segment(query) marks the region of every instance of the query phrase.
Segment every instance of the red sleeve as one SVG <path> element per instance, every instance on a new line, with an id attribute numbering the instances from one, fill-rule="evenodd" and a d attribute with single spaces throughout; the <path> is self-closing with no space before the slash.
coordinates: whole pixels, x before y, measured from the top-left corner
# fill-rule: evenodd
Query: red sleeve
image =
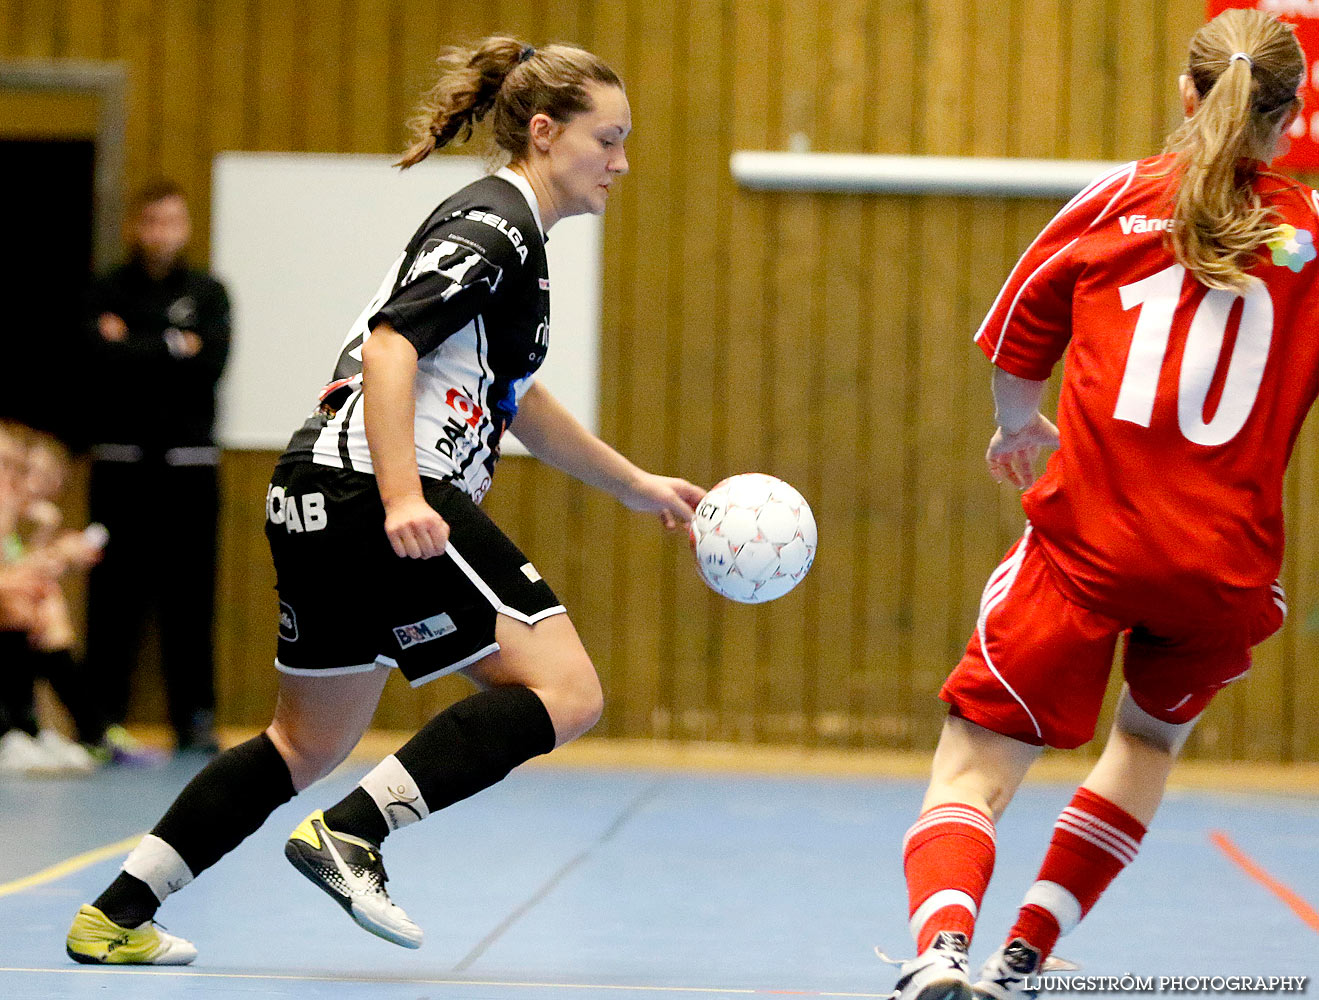
<path id="1" fill-rule="evenodd" d="M 1135 175 L 1137 164 L 1132 162 L 1103 175 L 1072 199 L 1036 238 L 1017 263 L 976 334 L 975 341 L 994 365 L 1018 377 L 1039 381 L 1047 379 L 1070 341 L 1072 292 L 1079 269 L 1071 249 L 1094 224 L 1105 216 L 1116 199 L 1127 189 Z"/>

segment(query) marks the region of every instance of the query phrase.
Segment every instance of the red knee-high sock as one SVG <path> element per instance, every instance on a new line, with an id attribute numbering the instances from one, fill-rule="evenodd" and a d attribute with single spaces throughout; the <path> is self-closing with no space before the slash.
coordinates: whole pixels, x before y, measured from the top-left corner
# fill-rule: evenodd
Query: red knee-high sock
<path id="1" fill-rule="evenodd" d="M 909 897 L 910 930 L 916 940 L 918 952 L 924 951 L 939 931 L 956 931 L 972 938 L 977 913 L 994 867 L 995 839 L 993 819 L 978 810 L 964 804 L 950 803 L 932 807 L 924 812 L 906 834 L 904 842 L 904 867 Z"/>
<path id="2" fill-rule="evenodd" d="M 1135 858 L 1146 829 L 1139 821 L 1113 803 L 1082 786 L 1059 817 L 1037 880 L 1028 892 L 1007 941 L 1020 937 L 1039 951 L 1042 959 L 1051 953 L 1059 936 L 1070 931 L 1091 909 L 1118 873 Z"/>

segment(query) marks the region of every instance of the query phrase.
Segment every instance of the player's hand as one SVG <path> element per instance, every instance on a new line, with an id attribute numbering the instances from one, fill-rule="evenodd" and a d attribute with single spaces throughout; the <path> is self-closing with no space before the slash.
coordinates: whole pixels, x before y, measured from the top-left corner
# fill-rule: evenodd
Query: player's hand
<path id="1" fill-rule="evenodd" d="M 694 516 L 696 506 L 704 496 L 706 491 L 683 479 L 642 473 L 627 492 L 618 498 L 624 505 L 633 511 L 658 513 L 661 524 L 667 529 L 672 530 L 690 522 Z"/>
<path id="2" fill-rule="evenodd" d="M 422 495 L 409 495 L 386 504 L 385 532 L 395 553 L 401 558 L 425 559 L 437 556 L 444 552 L 449 534 L 449 525 L 426 501 Z"/>
<path id="3" fill-rule="evenodd" d="M 1057 427 L 1041 414 L 1037 412 L 1030 422 L 1014 434 L 1007 434 L 1000 426 L 993 435 L 986 454 L 986 460 L 990 474 L 999 483 L 1011 483 L 1021 491 L 1034 484 L 1036 477 L 1034 465 L 1042 450 L 1058 448 L 1059 434 Z"/>

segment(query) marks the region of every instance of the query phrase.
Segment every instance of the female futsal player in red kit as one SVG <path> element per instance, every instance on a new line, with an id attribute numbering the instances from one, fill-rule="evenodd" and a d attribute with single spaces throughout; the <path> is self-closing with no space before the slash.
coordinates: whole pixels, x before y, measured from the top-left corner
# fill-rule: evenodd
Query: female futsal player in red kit
<path id="1" fill-rule="evenodd" d="M 1280 628 L 1286 608 L 1277 577 L 1283 554 L 1282 481 L 1290 451 L 1319 386 L 1318 202 L 1315 192 L 1266 168 L 1285 148 L 1307 64 L 1290 27 L 1256 10 L 1230 10 L 1196 33 L 1179 86 L 1186 121 L 1170 136 L 1165 154 L 1113 169 L 1074 198 L 1026 250 L 974 339 L 992 363 L 997 425 L 986 456 L 992 476 L 1023 488 L 1027 530 L 989 579 L 966 653 L 940 692 L 950 706 L 921 813 L 904 840 L 904 864 L 918 957 L 904 965 L 897 987 L 900 1000 L 1002 1000 L 1026 994 L 1060 935 L 1077 926 L 1115 876 L 1134 858 L 1189 730 L 1220 688 L 1249 671 L 1252 647 Z M 995 859 L 995 825 L 1042 746 L 1075 748 L 1092 737 L 1118 640 L 1123 640 L 1124 685 L 1111 734 L 1096 765 L 1058 819 L 1041 868 L 1001 946 L 972 978 L 967 950 Z M 1038 410 L 1046 381 L 1066 354 L 1056 428 Z M 1049 448 L 1058 448 L 1034 484 L 1033 461 Z"/>

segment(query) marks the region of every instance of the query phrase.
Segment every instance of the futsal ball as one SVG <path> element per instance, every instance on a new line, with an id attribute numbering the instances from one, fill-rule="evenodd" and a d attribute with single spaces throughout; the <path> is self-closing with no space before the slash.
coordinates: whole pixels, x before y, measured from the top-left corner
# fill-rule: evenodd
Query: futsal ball
<path id="1" fill-rule="evenodd" d="M 732 476 L 714 486 L 698 504 L 688 532 L 702 579 L 717 593 L 741 603 L 759 604 L 785 595 L 803 579 L 811 567 L 817 546 L 817 529 L 810 507 L 800 493 L 788 483 L 767 474 L 751 473 Z"/>

